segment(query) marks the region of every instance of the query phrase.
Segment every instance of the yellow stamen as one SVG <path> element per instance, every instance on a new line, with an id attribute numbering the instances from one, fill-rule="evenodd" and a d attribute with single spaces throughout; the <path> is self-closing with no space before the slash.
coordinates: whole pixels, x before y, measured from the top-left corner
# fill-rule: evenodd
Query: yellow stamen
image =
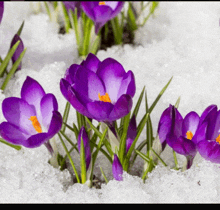
<path id="1" fill-rule="evenodd" d="M 191 131 L 187 131 L 186 135 L 187 137 L 187 139 L 192 140 L 193 136 L 193 133 Z"/>
<path id="2" fill-rule="evenodd" d="M 217 141 L 220 145 L 220 133 L 216 139 L 216 143 Z"/>
<path id="3" fill-rule="evenodd" d="M 105 1 L 101 1 L 100 0 L 99 5 L 106 5 Z"/>
<path id="4" fill-rule="evenodd" d="M 109 97 L 108 93 L 104 93 L 106 94 L 101 96 L 99 92 L 98 94 L 99 100 L 105 102 L 110 102 L 111 103 L 110 97 Z"/>
<path id="5" fill-rule="evenodd" d="M 38 120 L 36 116 L 32 116 L 28 119 L 32 121 L 32 124 L 35 129 L 38 133 L 42 133 L 42 129 L 40 123 L 39 124 Z"/>

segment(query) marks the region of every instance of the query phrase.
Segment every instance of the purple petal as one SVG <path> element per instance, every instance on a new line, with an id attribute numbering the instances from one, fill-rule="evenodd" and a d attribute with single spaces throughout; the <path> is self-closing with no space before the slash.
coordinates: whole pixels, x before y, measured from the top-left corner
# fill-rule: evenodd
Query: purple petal
<path id="1" fill-rule="evenodd" d="M 114 154 L 114 158 L 112 166 L 112 171 L 114 179 L 119 180 L 117 181 L 122 181 L 123 179 L 122 174 L 123 176 L 123 169 L 119 159 L 116 154 Z"/>
<path id="2" fill-rule="evenodd" d="M 0 125 L 0 136 L 7 141 L 11 143 L 21 145 L 23 141 L 25 141 L 31 136 L 24 133 L 16 126 L 8 122 L 2 122 Z"/>
<path id="3" fill-rule="evenodd" d="M 57 133 L 59 132 L 62 126 L 63 119 L 62 118 L 61 114 L 57 111 L 53 111 L 51 120 L 47 135 L 47 139 L 49 140 L 51 138 Z"/>
<path id="4" fill-rule="evenodd" d="M 12 63 L 14 64 L 19 57 L 22 52 L 24 49 L 24 45 L 20 37 L 18 36 L 20 35 L 15 34 L 11 42 L 10 48 L 12 48 L 14 44 L 18 41 L 20 41 L 20 42 L 17 48 L 12 57 Z M 21 68 L 22 63 L 20 62 L 19 66 L 18 66 L 17 70 L 20 70 Z"/>
<path id="5" fill-rule="evenodd" d="M 132 99 L 130 95 L 122 95 L 115 104 L 114 107 L 109 116 L 109 121 L 113 121 L 121 118 L 125 116 L 131 111 L 132 105 Z"/>
<path id="6" fill-rule="evenodd" d="M 0 24 L 3 16 L 4 10 L 4 1 L 0 1 Z"/>
<path id="7" fill-rule="evenodd" d="M 220 163 L 220 145 L 215 141 L 203 140 L 205 141 L 200 141 L 197 145 L 198 152 L 199 152 L 201 156 L 207 160 L 208 160 L 214 163 Z"/>
<path id="8" fill-rule="evenodd" d="M 54 95 L 50 93 L 45 95 L 44 96 L 41 101 L 40 106 L 41 108 L 42 122 L 45 128 L 48 130 L 50 125 L 53 113 L 53 111 L 57 111 L 58 109 L 58 104 L 56 99 Z"/>
<path id="9" fill-rule="evenodd" d="M 189 156 L 187 155 L 194 157 L 196 153 L 196 146 L 193 141 L 187 139 L 182 136 L 178 137 L 177 136 L 168 134 L 166 138 L 166 140 L 169 146 L 176 152 L 185 156 Z"/>
<path id="10" fill-rule="evenodd" d="M 198 114 L 197 113 L 192 111 L 193 112 L 188 113 L 185 117 L 183 121 L 182 130 L 182 134 L 186 139 L 186 134 L 189 130 L 190 131 L 194 134 L 193 135 L 195 134 L 199 124 L 200 119 Z"/>
<path id="11" fill-rule="evenodd" d="M 136 120 L 136 116 L 134 115 L 131 119 L 129 124 L 127 134 L 127 138 L 135 139 L 137 134 L 137 129 Z"/>
<path id="12" fill-rule="evenodd" d="M 119 13 L 120 13 L 123 7 L 125 2 L 119 1 L 118 0 L 117 6 L 114 1 L 106 1 L 106 5 L 110 6 L 113 10 L 113 13 L 111 15 L 111 19 L 117 16 L 118 14 Z"/>
<path id="13" fill-rule="evenodd" d="M 88 169 L 91 159 L 91 155 L 90 146 L 89 139 L 84 127 L 85 126 L 83 126 L 80 131 L 78 137 L 78 149 L 80 153 L 81 143 L 81 139 L 82 137 L 85 151 L 86 164 L 86 168 Z"/>
<path id="14" fill-rule="evenodd" d="M 97 2 L 95 1 L 83 1 L 82 3 L 81 1 L 81 6 L 83 10 L 89 18 L 93 20 L 94 21 L 95 19 L 93 11 L 93 8 L 99 4 L 98 0 Z"/>
<path id="15" fill-rule="evenodd" d="M 100 101 L 94 101 L 96 102 L 91 102 L 87 104 L 87 107 L 88 111 L 92 116 L 92 118 L 97 120 L 98 121 L 109 121 L 109 115 L 113 109 L 114 105 L 112 103 Z"/>
<path id="16" fill-rule="evenodd" d="M 111 19 L 111 15 L 113 12 L 112 8 L 106 5 L 98 5 L 99 6 L 95 6 L 93 9 L 95 22 L 96 22 L 104 23 L 104 25 L 107 21 Z"/>
<path id="17" fill-rule="evenodd" d="M 203 121 L 204 123 L 205 119 L 206 121 L 207 119 L 208 114 L 213 113 L 211 112 L 216 113 L 217 113 L 217 106 L 215 105 L 211 105 L 207 107 L 203 112 L 200 118 L 200 123 L 201 125 Z"/>
<path id="18" fill-rule="evenodd" d="M 80 1 L 63 1 L 63 3 L 65 6 L 68 12 L 69 12 L 70 8 L 73 12 L 74 14 L 75 8 L 76 6 L 77 10 L 77 17 L 79 18 L 81 14 L 80 7 L 81 9 L 81 5 Z"/>
<path id="19" fill-rule="evenodd" d="M 82 61 L 80 65 L 81 65 L 86 68 L 95 73 L 96 73 L 100 63 L 101 63 L 100 61 L 94 54 L 90 53 L 89 53 L 86 59 L 87 60 Z"/>
<path id="20" fill-rule="evenodd" d="M 126 73 L 123 67 L 120 63 L 115 60 L 111 58 L 106 58 L 99 66 L 99 67 L 97 71 L 97 75 L 101 78 L 104 83 L 106 90 L 106 91 L 109 95 L 112 102 L 113 103 L 115 103 L 118 99 L 118 94 L 123 78 Z"/>
<path id="21" fill-rule="evenodd" d="M 216 115 L 215 118 L 215 120 L 209 122 L 207 130 L 207 139 L 211 139 L 210 140 L 216 139 L 220 132 L 219 133 L 220 129 L 220 110 L 219 110 Z"/>
<path id="22" fill-rule="evenodd" d="M 132 96 L 133 97 L 136 91 L 135 80 L 133 72 L 129 70 L 124 76 L 121 82 L 121 86 L 120 86 L 117 98 L 118 98 L 123 94 L 128 94 Z"/>
<path id="23" fill-rule="evenodd" d="M 161 144 L 162 143 L 166 140 L 166 135 L 170 132 L 172 121 L 171 117 L 172 113 L 172 105 L 171 105 L 166 109 L 165 109 L 160 118 L 158 128 L 158 133 Z"/>
<path id="24" fill-rule="evenodd" d="M 35 148 L 40 146 L 48 140 L 48 136 L 47 133 L 40 133 L 33 135 L 26 140 L 27 141 L 22 141 L 22 145 L 29 148 Z"/>
<path id="25" fill-rule="evenodd" d="M 35 80 L 28 76 L 27 76 L 26 80 L 25 80 L 21 89 L 21 99 L 25 100 L 27 102 L 31 105 L 32 105 L 36 108 L 37 116 L 40 116 L 40 104 L 41 100 L 45 94 L 45 92 L 39 83 Z"/>
<path id="26" fill-rule="evenodd" d="M 31 121 L 29 120 L 31 116 L 36 116 L 36 112 L 34 107 L 30 105 L 25 101 L 19 98 L 14 97 L 11 97 L 4 99 L 2 105 L 2 111 L 5 118 L 9 123 L 13 124 L 18 127 L 24 132 L 27 134 L 34 134 L 37 132 L 36 131 L 33 126 Z"/>
<path id="27" fill-rule="evenodd" d="M 98 101 L 99 100 L 98 96 L 99 92 L 101 95 L 104 95 L 106 91 L 102 81 L 100 79 L 95 73 L 91 71 L 84 68 L 85 67 L 80 67 L 78 71 L 76 72 L 75 79 L 74 90 L 84 96 L 89 98 L 90 100 L 95 101 L 95 100 Z"/>
<path id="28" fill-rule="evenodd" d="M 77 71 L 80 66 L 81 65 L 75 64 L 72 65 L 66 70 L 64 78 L 66 80 L 71 84 L 75 82 L 75 75 Z"/>
<path id="29" fill-rule="evenodd" d="M 192 141 L 196 144 L 201 141 L 204 140 L 206 140 L 207 126 L 208 123 L 207 122 L 203 122 L 198 128 L 195 134 L 192 139 Z"/>

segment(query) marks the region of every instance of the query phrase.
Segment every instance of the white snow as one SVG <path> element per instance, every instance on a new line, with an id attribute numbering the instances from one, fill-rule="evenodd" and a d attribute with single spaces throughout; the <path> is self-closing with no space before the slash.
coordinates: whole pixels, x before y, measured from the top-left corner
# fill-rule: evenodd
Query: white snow
<path id="1" fill-rule="evenodd" d="M 199 115 L 210 104 L 220 104 L 220 88 L 219 84 L 220 72 L 220 28 L 219 23 L 220 2 L 161 2 L 154 18 L 150 18 L 143 28 L 137 30 L 135 40 L 136 46 L 127 45 L 123 46 L 114 46 L 105 51 L 99 51 L 97 55 L 100 60 L 110 57 L 114 58 L 122 64 L 126 71 L 132 70 L 135 75 L 137 91 L 134 100 L 134 105 L 144 85 L 147 91 L 149 104 L 151 104 L 161 90 L 173 75 L 173 80 L 151 115 L 155 136 L 159 119 L 163 111 L 170 103 L 174 104 L 181 95 L 179 110 L 184 117 L 190 111 L 196 111 Z M 109 184 L 102 184 L 101 189 L 89 188 L 85 185 L 73 184 L 71 176 L 68 170 L 60 171 L 47 163 L 50 156 L 44 146 L 34 149 L 23 148 L 18 152 L 1 143 L 0 152 L 0 203 L 52 202 L 83 203 L 87 202 L 91 203 L 144 202 L 156 203 L 165 202 L 188 202 L 192 203 L 219 202 L 220 190 L 219 182 L 220 174 L 219 165 L 208 162 L 197 156 L 191 169 L 184 172 L 172 170 L 173 162 L 172 152 L 169 147 L 162 153 L 162 157 L 170 167 L 166 168 L 160 164 L 149 175 L 149 177 L 144 184 L 140 177 L 124 173 L 123 182 L 112 180 L 111 166 L 106 159 L 99 155 L 94 175 L 104 180 L 98 166 L 102 166 L 109 180 Z M 29 2 L 5 2 L 5 10 L 0 29 L 0 55 L 4 58 L 8 50 L 12 38 L 24 19 L 25 23 L 21 36 L 27 50 L 23 62 L 22 70 L 18 72 L 8 85 L 4 93 L 0 93 L 0 105 L 6 97 L 14 96 L 19 98 L 21 86 L 28 75 L 40 83 L 46 92 L 51 92 L 57 97 L 61 114 L 64 110 L 66 102 L 59 89 L 59 82 L 65 71 L 72 64 L 81 62 L 77 56 L 77 52 L 74 31 L 64 35 L 58 34 L 59 24 L 50 21 L 47 15 L 43 13 L 34 14 Z M 138 159 L 132 173 L 141 176 L 143 161 Z M 75 112 L 72 107 L 68 122 L 76 121 Z M 54 137 L 58 145 L 58 149 L 61 154 L 65 154 L 57 136 Z M 139 122 L 145 111 L 143 103 L 137 121 Z M 185 161 L 184 157 L 177 155 L 180 166 Z M 77 167 L 79 166 L 77 154 L 72 154 Z M 74 140 L 75 136 L 67 130 L 67 134 Z M 0 122 L 4 121 L 4 117 L 0 111 Z M 145 136 L 144 132 L 140 137 L 140 141 L 144 140 Z"/>

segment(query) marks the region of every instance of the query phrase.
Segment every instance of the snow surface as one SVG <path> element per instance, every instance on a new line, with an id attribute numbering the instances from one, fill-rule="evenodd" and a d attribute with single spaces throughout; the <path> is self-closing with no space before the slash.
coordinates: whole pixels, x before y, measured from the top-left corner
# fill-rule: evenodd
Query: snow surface
<path id="1" fill-rule="evenodd" d="M 173 80 L 151 115 L 155 136 L 159 119 L 163 111 L 170 103 L 174 105 L 177 99 L 181 95 L 179 110 L 184 117 L 189 111 L 196 111 L 199 115 L 210 104 L 220 104 L 220 88 L 218 84 L 220 76 L 220 29 L 219 22 L 220 2 L 161 2 L 154 18 L 150 18 L 146 25 L 137 30 L 135 40 L 136 46 L 127 45 L 123 46 L 114 46 L 105 51 L 99 51 L 97 55 L 100 60 L 110 57 L 114 58 L 122 64 L 126 71 L 132 70 L 135 75 L 137 91 L 134 100 L 134 105 L 144 85 L 147 91 L 149 104 L 153 102 L 157 95 L 173 75 Z M 143 161 L 138 159 L 131 175 L 124 173 L 123 181 L 112 180 L 111 167 L 106 159 L 99 155 L 94 174 L 104 181 L 99 169 L 100 165 L 110 180 L 108 184 L 102 184 L 101 189 L 89 188 L 85 185 L 73 184 L 71 176 L 68 170 L 60 171 L 47 163 L 50 156 L 44 146 L 34 149 L 23 148 L 19 151 L 14 150 L 1 143 L 0 152 L 0 203 L 12 202 L 27 203 L 39 202 L 96 203 L 137 202 L 141 203 L 180 202 L 219 202 L 220 190 L 219 182 L 220 174 L 219 165 L 210 163 L 197 155 L 192 168 L 184 172 L 169 169 L 174 165 L 171 149 L 167 147 L 161 156 L 170 167 L 166 168 L 159 164 L 150 175 L 144 184 L 140 177 L 133 175 L 141 175 L 143 168 Z M 4 93 L 0 92 L 0 103 L 7 97 L 13 96 L 20 97 L 20 89 L 27 75 L 40 82 L 46 92 L 51 92 L 58 98 L 59 110 L 63 114 L 66 102 L 59 89 L 59 82 L 67 67 L 74 63 L 82 62 L 77 56 L 77 52 L 74 31 L 64 35 L 58 34 L 59 26 L 56 22 L 50 22 L 47 14 L 42 13 L 34 14 L 30 2 L 5 2 L 5 10 L 0 29 L 0 55 L 4 58 L 9 48 L 11 40 L 25 18 L 25 24 L 21 37 L 27 50 L 23 62 L 22 70 L 16 73 Z M 76 121 L 74 109 L 72 107 L 68 122 Z M 57 136 L 55 136 L 59 152 L 65 154 Z M 138 123 L 144 114 L 144 104 L 137 118 Z M 180 166 L 185 160 L 183 156 L 177 155 Z M 72 154 L 78 168 L 77 154 Z M 67 135 L 74 139 L 74 135 L 67 130 Z M 6 120 L 0 112 L 0 122 Z M 144 131 L 139 140 L 142 141 L 145 137 Z"/>

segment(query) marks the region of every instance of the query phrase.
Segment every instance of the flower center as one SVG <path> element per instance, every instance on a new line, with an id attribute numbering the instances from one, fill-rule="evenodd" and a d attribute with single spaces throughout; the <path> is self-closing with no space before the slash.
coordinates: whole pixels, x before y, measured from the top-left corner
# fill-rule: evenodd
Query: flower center
<path id="1" fill-rule="evenodd" d="M 100 0 L 99 5 L 106 5 L 105 1 L 101 1 Z"/>
<path id="2" fill-rule="evenodd" d="M 216 139 L 216 142 L 220 144 L 220 133 Z"/>
<path id="3" fill-rule="evenodd" d="M 191 131 L 187 131 L 186 135 L 188 140 L 192 140 L 193 136 L 193 133 Z"/>
<path id="4" fill-rule="evenodd" d="M 28 119 L 32 121 L 32 124 L 34 128 L 38 133 L 42 133 L 42 129 L 40 124 L 36 116 L 32 116 Z"/>
<path id="5" fill-rule="evenodd" d="M 99 100 L 105 102 L 110 102 L 111 103 L 110 97 L 109 97 L 108 93 L 104 93 L 106 94 L 101 96 L 99 92 L 98 94 Z"/>

